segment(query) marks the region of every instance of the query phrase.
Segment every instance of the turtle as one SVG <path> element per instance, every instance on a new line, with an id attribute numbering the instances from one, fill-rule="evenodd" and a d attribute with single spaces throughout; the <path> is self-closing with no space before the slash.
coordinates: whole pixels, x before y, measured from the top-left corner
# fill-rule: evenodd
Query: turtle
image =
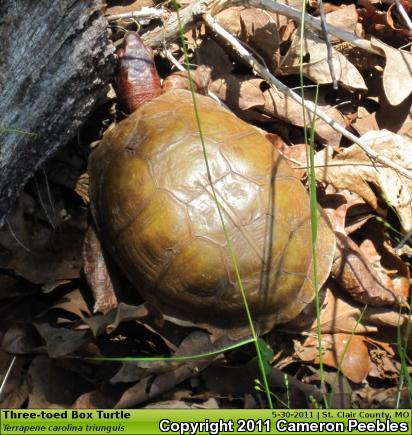
<path id="1" fill-rule="evenodd" d="M 91 210 L 100 242 L 145 301 L 154 305 L 168 316 L 201 325 L 210 325 L 220 328 L 237 328 L 247 324 L 246 301 L 251 314 L 267 330 L 296 318 L 315 297 L 310 201 L 306 189 L 282 154 L 253 126 L 245 122 L 207 96 L 194 93 L 186 89 L 173 89 L 163 93 L 151 50 L 144 46 L 137 33 L 127 32 L 119 55 L 120 63 L 118 93 L 131 114 L 106 132 L 100 144 L 90 155 L 89 166 Z M 335 258 L 337 238 L 324 211 L 318 206 L 316 249 L 318 286 L 322 285 L 329 276 Z"/>

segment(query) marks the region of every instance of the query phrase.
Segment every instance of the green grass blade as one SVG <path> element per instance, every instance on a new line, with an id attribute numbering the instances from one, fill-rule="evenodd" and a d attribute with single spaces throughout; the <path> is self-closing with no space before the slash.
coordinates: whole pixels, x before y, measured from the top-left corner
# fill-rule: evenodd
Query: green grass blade
<path id="1" fill-rule="evenodd" d="M 11 128 L 0 128 L 0 133 L 14 133 L 22 135 L 33 136 L 37 136 L 37 133 L 34 133 L 23 130 Z"/>
<path id="2" fill-rule="evenodd" d="M 361 321 L 365 313 L 367 308 L 367 304 L 365 304 L 353 328 L 352 328 L 350 337 L 346 343 L 344 349 L 340 358 L 338 364 L 336 375 L 333 382 L 331 386 L 331 390 L 329 394 L 329 400 L 331 403 L 334 390 L 338 376 L 342 369 L 342 367 L 343 361 L 348 349 L 350 343 L 355 333 L 357 327 Z"/>
<path id="3" fill-rule="evenodd" d="M 317 234 L 317 208 L 316 185 L 314 157 L 314 137 L 316 117 L 316 113 L 319 85 L 316 88 L 315 111 L 312 118 L 310 136 L 310 148 L 309 155 L 306 147 L 306 154 L 309 170 L 309 188 L 310 202 L 312 249 L 312 253 L 314 277 L 315 302 L 316 306 L 319 361 L 319 370 L 321 386 L 325 407 L 329 407 L 325 390 L 325 381 L 323 359 L 322 338 L 320 320 L 320 310 L 319 287 L 317 264 L 316 244 Z M 300 81 L 300 88 L 302 100 L 302 111 L 303 121 L 304 141 L 307 146 L 308 140 L 306 122 L 306 113 L 304 87 L 303 64 L 304 41 L 305 39 L 304 30 L 306 6 L 306 1 L 302 0 L 302 7 L 300 31 L 300 69 L 299 73 Z"/>
<path id="4" fill-rule="evenodd" d="M 176 356 L 140 357 L 90 357 L 84 358 L 89 360 L 106 361 L 133 362 L 182 362 L 198 360 L 207 359 L 237 348 L 242 347 L 249 344 L 254 342 L 254 338 L 248 338 L 250 339 L 243 340 L 232 345 L 219 349 L 203 353 L 192 355 Z"/>

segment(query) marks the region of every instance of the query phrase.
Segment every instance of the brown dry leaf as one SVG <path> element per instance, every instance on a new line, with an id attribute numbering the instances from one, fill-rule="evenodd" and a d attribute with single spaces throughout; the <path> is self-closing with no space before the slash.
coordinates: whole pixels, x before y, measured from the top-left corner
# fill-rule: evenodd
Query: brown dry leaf
<path id="1" fill-rule="evenodd" d="M 343 5 L 338 9 L 325 15 L 327 24 L 333 25 L 341 28 L 348 32 L 356 34 L 355 33 L 358 21 L 358 16 L 355 4 L 349 5 Z M 331 43 L 340 41 L 340 39 L 331 35 L 330 36 Z"/>
<path id="2" fill-rule="evenodd" d="M 412 37 L 412 33 L 409 29 L 403 28 L 394 28 L 392 19 L 388 13 L 377 8 L 373 3 L 379 6 L 380 2 L 368 0 L 358 0 L 358 5 L 365 9 L 358 9 L 359 20 L 362 24 L 364 33 L 374 36 L 394 46 L 402 46 L 407 44 Z"/>
<path id="3" fill-rule="evenodd" d="M 53 305 L 50 309 L 59 309 L 64 310 L 76 315 L 82 319 L 86 316 L 90 316 L 91 314 L 86 302 L 80 290 L 77 289 L 63 296 L 57 303 Z"/>
<path id="4" fill-rule="evenodd" d="M 115 330 L 121 323 L 133 320 L 140 320 L 144 319 L 149 315 L 149 311 L 146 305 L 144 304 L 138 306 L 125 304 L 127 303 L 120 302 L 116 308 L 110 312 L 104 315 L 98 314 L 84 319 L 85 323 L 89 326 L 94 336 L 98 336 L 102 334 L 109 334 Z"/>
<path id="5" fill-rule="evenodd" d="M 370 184 L 380 191 L 381 195 L 389 205 L 393 207 L 398 215 L 404 231 L 408 233 L 412 228 L 412 181 L 398 174 L 392 169 L 378 164 L 374 165 L 366 154 L 356 143 L 334 155 L 334 150 L 329 146 L 315 155 L 315 164 L 320 167 L 316 173 L 316 178 L 320 181 L 331 183 L 336 189 L 347 189 L 357 193 L 379 213 L 383 213 L 379 206 L 378 199 Z M 362 142 L 368 145 L 379 155 L 384 156 L 412 172 L 412 140 L 403 136 L 397 135 L 386 130 L 377 132 L 369 132 L 361 137 Z"/>
<path id="6" fill-rule="evenodd" d="M 88 381 L 77 373 L 62 368 L 53 360 L 44 355 L 38 355 L 33 360 L 29 369 L 29 373 L 32 383 L 32 389 L 29 396 L 28 408 L 65 408 L 69 406 L 82 394 L 90 390 L 90 385 Z"/>
<path id="7" fill-rule="evenodd" d="M 390 104 L 386 96 L 383 87 L 382 73 L 377 73 L 370 69 L 365 76 L 369 90 L 369 98 L 362 99 L 358 108 L 358 115 L 356 121 L 351 125 L 357 130 L 360 136 L 372 130 L 379 130 L 386 129 L 392 132 L 408 136 L 412 139 L 412 95 L 405 99 L 400 105 L 394 106 Z"/>
<path id="8" fill-rule="evenodd" d="M 407 386 L 400 390 L 400 397 L 398 394 L 399 385 L 389 388 L 386 386 L 383 388 L 377 388 L 366 383 L 361 389 L 354 391 L 353 398 L 356 398 L 359 408 L 368 409 L 366 408 L 383 409 L 406 409 L 410 408 L 410 392 Z M 398 404 L 398 396 L 400 400 Z"/>
<path id="9" fill-rule="evenodd" d="M 327 214 L 334 230 L 346 235 L 350 234 L 358 229 L 367 222 L 370 218 L 375 216 L 371 207 L 358 195 L 345 189 L 339 191 L 336 193 L 328 194 L 318 198 L 318 201 Z"/>
<path id="10" fill-rule="evenodd" d="M 365 343 L 364 337 L 356 335 L 342 334 L 336 334 L 328 336 L 328 337 L 332 344 L 331 348 L 326 351 L 323 356 L 323 363 L 332 367 L 337 368 L 341 362 L 341 371 L 347 378 L 356 383 L 360 383 L 365 380 L 368 375 L 370 367 L 370 359 L 367 347 Z M 315 362 L 319 364 L 319 358 L 316 358 Z"/>
<path id="11" fill-rule="evenodd" d="M 113 1 L 107 1 L 106 10 L 106 14 L 111 15 L 118 14 L 140 10 L 143 7 L 153 7 L 153 0 L 119 0 Z"/>
<path id="12" fill-rule="evenodd" d="M 346 334 L 333 334 L 329 335 L 322 335 L 323 359 L 324 364 L 337 369 L 341 364 L 341 371 L 347 378 L 356 383 L 364 381 L 368 375 L 370 367 L 370 359 L 367 347 L 365 343 L 364 337 L 356 335 Z M 303 344 L 301 349 L 298 349 L 296 353 L 299 358 L 303 356 L 307 362 L 308 358 L 315 363 L 319 363 L 319 358 L 317 349 L 318 345 L 318 339 L 315 335 L 307 338 Z"/>
<path id="13" fill-rule="evenodd" d="M 343 291 L 335 283 L 329 282 L 325 290 L 325 297 L 321 308 L 320 319 L 321 332 L 324 334 L 347 333 L 355 332 L 358 333 L 377 332 L 377 328 L 374 326 L 367 325 L 362 321 L 358 322 L 361 319 L 362 307 L 357 303 L 349 299 Z M 287 329 L 293 331 L 299 331 L 303 330 L 308 332 L 317 330 L 317 322 L 314 302 L 302 311 L 304 312 L 298 318 L 287 324 Z"/>
<path id="14" fill-rule="evenodd" d="M 91 341 L 91 334 L 89 330 L 82 331 L 74 330 L 67 328 L 57 328 L 45 323 L 35 322 L 33 324 L 44 341 L 48 355 L 52 358 L 60 358 L 83 348 L 87 343 Z"/>
<path id="15" fill-rule="evenodd" d="M 262 90 L 268 87 L 263 80 L 250 76 L 229 75 L 224 79 L 219 79 L 214 81 L 211 86 L 211 90 L 217 94 L 238 116 L 249 121 L 272 122 L 277 118 L 294 125 L 302 127 L 303 123 L 302 107 L 296 102 L 279 91 L 273 88 Z M 315 126 L 316 135 L 323 141 L 336 146 L 340 143 L 341 135 L 324 122 L 318 119 Z M 318 102 L 318 107 L 325 112 L 338 123 L 345 124 L 344 116 L 336 109 L 326 104 L 320 99 Z M 308 110 L 306 116 L 307 127 L 310 127 L 312 115 Z M 304 95 L 309 100 L 315 98 L 308 89 Z"/>
<path id="16" fill-rule="evenodd" d="M 209 365 L 214 359 L 195 361 L 189 361 L 182 363 L 170 364 L 170 370 L 164 373 L 158 375 L 153 379 L 152 375 L 147 376 L 134 385 L 127 389 L 122 395 L 114 408 L 126 408 L 137 405 L 150 400 L 170 390 L 180 383 L 198 373 Z M 211 343 L 207 333 L 199 330 L 191 333 L 181 344 L 176 354 L 185 355 L 193 355 L 204 352 L 212 351 L 223 347 L 222 343 L 217 342 L 213 344 Z"/>
<path id="17" fill-rule="evenodd" d="M 314 33 L 310 31 L 305 31 L 305 38 L 304 45 L 305 51 L 303 54 L 304 63 L 303 64 L 303 74 L 311 80 L 320 84 L 332 83 L 329 66 L 327 60 L 327 47 L 324 41 Z M 366 91 L 367 87 L 362 76 L 353 64 L 348 61 L 346 57 L 333 48 L 332 60 L 337 80 L 342 86 L 350 90 L 355 90 Z M 300 34 L 296 32 L 291 45 L 287 53 L 282 59 L 277 72 L 284 75 L 293 74 L 299 74 L 300 68 Z"/>
<path id="18" fill-rule="evenodd" d="M 369 233 L 370 238 L 363 241 L 360 245 L 360 249 L 379 276 L 382 283 L 388 288 L 392 290 L 399 300 L 407 301 L 409 294 L 409 281 L 410 279 L 409 270 L 405 263 L 397 256 L 391 246 L 384 239 L 383 234 L 381 238 L 377 235 Z"/>
<path id="19" fill-rule="evenodd" d="M 341 286 L 358 302 L 374 306 L 391 305 L 407 305 L 406 300 L 408 294 L 409 284 L 409 274 L 407 268 L 394 261 L 389 262 L 388 258 L 392 259 L 388 252 L 385 256 L 385 260 L 395 268 L 395 270 L 387 270 L 382 266 L 378 268 L 372 266 L 372 264 L 366 256 L 350 238 L 340 233 L 336 232 L 336 251 L 334 261 L 332 267 L 332 274 L 334 278 L 338 280 Z"/>
<path id="20" fill-rule="evenodd" d="M 399 313 L 399 310 L 392 310 L 388 308 L 380 307 L 368 307 L 365 312 L 364 316 L 364 320 L 378 326 L 383 326 L 391 328 L 396 328 L 399 326 L 407 326 L 409 322 L 412 326 L 412 320 L 407 313 L 403 314 Z"/>
<path id="21" fill-rule="evenodd" d="M 10 326 L 2 337 L 1 346 L 2 349 L 11 354 L 26 354 L 35 352 L 39 350 L 41 344 L 38 335 L 34 329 L 32 325 L 17 324 Z"/>
<path id="22" fill-rule="evenodd" d="M 29 285 L 25 282 L 10 275 L 0 274 L 0 301 L 20 296 L 27 296 L 32 294 L 36 292 L 36 289 L 32 286 Z"/>
<path id="23" fill-rule="evenodd" d="M 87 205 L 90 203 L 89 192 L 89 177 L 88 173 L 84 173 L 79 176 L 74 189 L 76 193 L 80 196 L 84 203 Z"/>
<path id="24" fill-rule="evenodd" d="M 93 409 L 112 408 L 116 402 L 119 395 L 118 389 L 113 388 L 109 383 L 105 383 L 102 385 L 100 385 L 98 390 L 89 391 L 85 393 L 80 395 L 72 405 L 71 408 L 76 409 Z"/>
<path id="25" fill-rule="evenodd" d="M 247 8 L 240 6 L 235 7 L 231 7 L 219 13 L 216 17 L 219 23 L 228 31 L 237 38 L 246 43 L 249 47 L 263 58 L 270 70 L 274 71 L 278 65 L 279 59 L 279 55 L 278 51 L 280 42 L 278 30 L 281 26 L 287 24 L 288 18 L 270 12 L 255 8 Z"/>
<path id="26" fill-rule="evenodd" d="M 0 249 L 7 254 L 0 256 L 0 267 L 10 270 L 34 284 L 45 284 L 49 288 L 53 288 L 72 279 L 79 278 L 81 266 L 80 255 L 84 233 L 85 213 L 81 212 L 78 216 L 63 221 L 54 228 L 33 216 L 33 219 L 27 218 L 26 213 L 33 214 L 27 212 L 26 206 L 20 201 L 14 211 L 9 215 L 7 223 L 0 231 Z"/>
<path id="27" fill-rule="evenodd" d="M 384 379 L 396 379 L 399 375 L 399 371 L 400 367 L 398 363 L 383 350 L 378 348 L 370 349 L 371 365 L 369 375 L 377 378 Z"/>
<path id="28" fill-rule="evenodd" d="M 217 43 L 214 39 L 205 37 L 201 40 L 200 44 L 195 47 L 195 56 L 199 64 L 209 66 L 211 69 L 212 79 L 222 78 L 231 73 L 232 69 L 232 62 L 229 56 L 224 50 L 221 45 Z"/>
<path id="29" fill-rule="evenodd" d="M 386 63 L 383 74 L 383 85 L 387 99 L 391 105 L 396 106 L 402 103 L 412 92 L 412 53 L 394 48 L 373 37 L 372 37 L 370 42 L 373 47 L 382 51 L 385 55 L 386 59 Z"/>

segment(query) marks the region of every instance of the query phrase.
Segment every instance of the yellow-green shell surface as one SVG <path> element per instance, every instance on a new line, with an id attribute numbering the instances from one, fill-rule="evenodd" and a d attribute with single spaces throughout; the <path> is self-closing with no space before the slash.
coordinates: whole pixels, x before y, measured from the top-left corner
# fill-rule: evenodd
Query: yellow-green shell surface
<path id="1" fill-rule="evenodd" d="M 241 327 L 246 321 L 244 306 L 228 250 L 212 188 L 208 180 L 205 161 L 190 92 L 183 90 L 173 90 L 147 103 L 106 133 L 101 144 L 91 155 L 89 165 L 92 211 L 104 246 L 113 256 L 123 271 L 145 299 L 155 304 L 166 313 L 182 319 L 220 326 Z M 261 134 L 207 97 L 196 95 L 197 102 L 212 180 L 249 304 L 254 315 L 260 314 L 271 325 L 292 320 L 314 298 L 309 197 L 305 189 L 286 161 Z M 334 235 L 322 213 L 319 213 L 317 250 L 319 283 L 323 283 L 330 271 L 335 244 Z"/>

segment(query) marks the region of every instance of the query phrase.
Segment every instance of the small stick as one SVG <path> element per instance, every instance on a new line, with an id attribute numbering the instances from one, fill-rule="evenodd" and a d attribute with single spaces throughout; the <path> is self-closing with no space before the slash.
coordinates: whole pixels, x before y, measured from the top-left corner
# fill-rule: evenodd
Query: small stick
<path id="1" fill-rule="evenodd" d="M 13 367 L 16 361 L 16 356 L 13 356 L 13 357 L 5 375 L 3 379 L 2 383 L 0 387 L 0 397 L 2 396 L 3 390 L 10 375 Z"/>
<path id="2" fill-rule="evenodd" d="M 123 19 L 128 19 L 132 18 L 138 21 L 150 21 L 156 19 L 163 19 L 168 16 L 168 12 L 163 8 L 159 8 L 159 9 L 151 7 L 142 7 L 140 10 L 117 14 L 108 15 L 107 18 L 108 22 L 112 22 Z"/>
<path id="3" fill-rule="evenodd" d="M 412 173 L 406 169 L 387 158 L 378 154 L 368 145 L 364 143 L 357 137 L 351 133 L 325 113 L 320 110 L 311 101 L 303 100 L 301 96 L 291 90 L 270 73 L 270 71 L 257 62 L 243 46 L 228 32 L 217 23 L 210 14 L 203 14 L 203 19 L 210 28 L 224 38 L 255 72 L 270 84 L 295 101 L 302 105 L 337 131 L 354 143 L 361 147 L 364 152 L 374 161 L 378 162 L 398 172 L 412 181 Z"/>
<path id="4" fill-rule="evenodd" d="M 333 62 L 332 46 L 329 38 L 328 29 L 328 24 L 327 26 L 324 10 L 323 0 L 317 0 L 318 5 L 319 7 L 321 22 L 322 29 L 325 42 L 327 49 L 327 61 L 333 85 L 333 90 L 338 90 L 338 86 L 335 72 Z"/>
<path id="5" fill-rule="evenodd" d="M 400 0 L 394 0 L 396 4 L 396 6 L 406 25 L 411 32 L 412 30 L 412 23 L 402 4 L 401 5 Z"/>

